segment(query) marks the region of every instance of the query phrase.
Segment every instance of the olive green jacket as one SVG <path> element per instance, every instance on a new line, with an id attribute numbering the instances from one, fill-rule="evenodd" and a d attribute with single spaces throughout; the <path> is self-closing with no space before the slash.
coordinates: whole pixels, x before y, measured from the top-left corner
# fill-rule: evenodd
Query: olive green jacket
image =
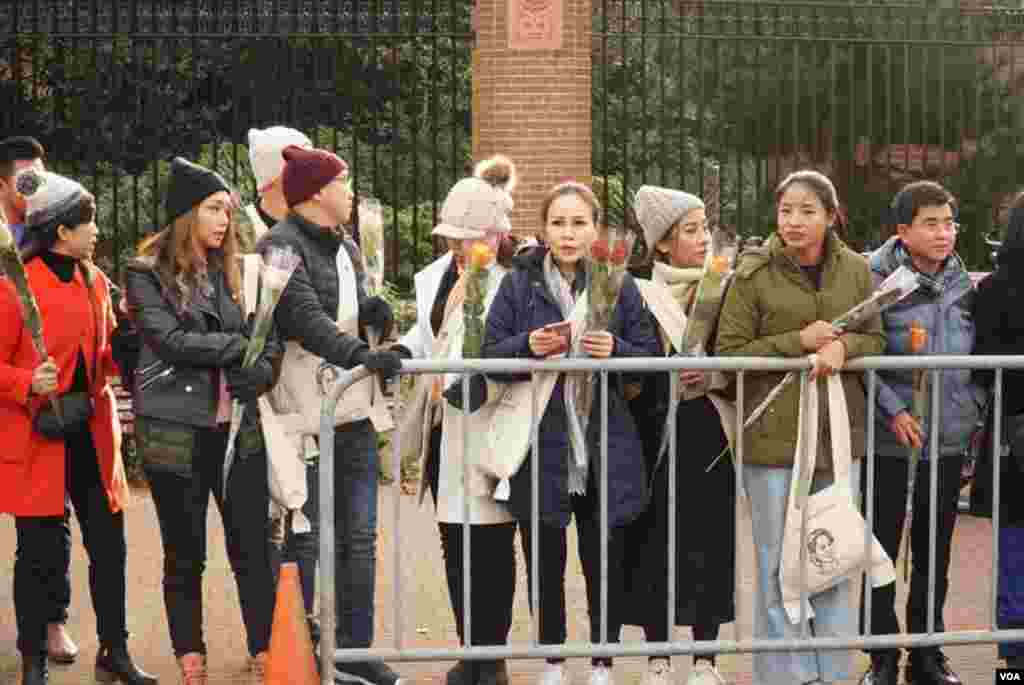
<path id="1" fill-rule="evenodd" d="M 867 260 L 847 246 L 829 230 L 819 291 L 810 279 L 784 251 L 781 239 L 775 233 L 763 247 L 743 252 L 723 305 L 716 340 L 716 354 L 720 356 L 760 356 L 793 358 L 807 355 L 800 342 L 799 331 L 816 320 L 833 321 L 867 298 L 874 288 Z M 744 463 L 791 467 L 796 445 L 800 383 L 790 384 L 759 419 L 744 434 Z M 865 387 L 862 373 L 841 373 L 851 419 L 852 459 L 865 455 L 866 405 Z M 847 360 L 881 354 L 886 346 L 881 317 L 875 317 L 857 331 L 845 333 L 841 338 L 847 350 Z M 748 416 L 786 374 L 780 373 L 751 373 L 745 377 L 744 413 Z M 826 403 L 819 403 L 824 408 L 819 422 L 821 434 L 816 465 L 817 470 L 831 470 L 832 465 Z M 826 397 L 822 378 L 819 397 Z"/>

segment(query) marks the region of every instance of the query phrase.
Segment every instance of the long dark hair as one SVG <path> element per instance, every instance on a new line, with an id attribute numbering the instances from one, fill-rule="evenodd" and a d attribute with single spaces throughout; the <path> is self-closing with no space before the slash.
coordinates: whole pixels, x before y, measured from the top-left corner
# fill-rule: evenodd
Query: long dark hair
<path id="1" fill-rule="evenodd" d="M 1003 280 L 1009 280 L 1013 273 L 1018 273 L 1017 279 L 1022 278 L 1021 270 L 1024 266 L 1024 192 L 1020 192 L 1013 198 L 1008 217 L 1008 224 L 1005 236 L 998 252 L 997 265 L 994 277 Z"/>
<path id="2" fill-rule="evenodd" d="M 193 245 L 194 235 L 198 225 L 198 206 L 176 218 L 169 226 L 142 241 L 137 250 L 138 256 L 152 258 L 155 262 L 153 268 L 166 288 L 170 288 L 181 311 L 187 307 L 204 278 L 206 269 L 211 268 L 223 270 L 232 299 L 241 303 L 241 272 L 238 257 L 237 224 L 232 217 L 221 247 L 215 250 L 208 250 L 207 264 L 203 264 Z"/>

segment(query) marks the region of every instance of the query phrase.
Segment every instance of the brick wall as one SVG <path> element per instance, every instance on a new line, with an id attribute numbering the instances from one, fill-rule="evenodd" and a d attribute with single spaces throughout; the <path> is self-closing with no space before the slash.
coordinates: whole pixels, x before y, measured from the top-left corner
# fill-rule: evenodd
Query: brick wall
<path id="1" fill-rule="evenodd" d="M 538 212 L 541 200 L 551 186 L 566 176 L 588 182 L 591 174 L 591 0 L 562 0 L 562 48 L 555 50 L 508 50 L 508 3 L 522 0 L 477 0 L 477 42 L 473 57 L 473 157 L 480 159 L 499 152 L 508 155 L 517 164 L 519 183 L 514 195 L 516 206 L 513 222 L 515 232 L 534 232 L 539 226 Z"/>

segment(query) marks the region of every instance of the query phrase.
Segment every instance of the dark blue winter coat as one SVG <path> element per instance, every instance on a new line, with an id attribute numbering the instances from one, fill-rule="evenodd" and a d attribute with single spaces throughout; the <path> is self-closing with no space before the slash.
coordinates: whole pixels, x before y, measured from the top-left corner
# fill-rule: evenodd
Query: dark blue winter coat
<path id="1" fill-rule="evenodd" d="M 489 358 L 533 358 L 528 342 L 530 332 L 545 325 L 564 320 L 563 315 L 544 278 L 542 266 L 545 251 L 537 250 L 527 259 L 518 261 L 519 268 L 504 278 L 488 313 L 483 356 Z M 622 387 L 630 380 L 626 374 L 609 374 L 608 449 L 609 527 L 620 526 L 635 519 L 646 506 L 647 481 L 641 440 L 622 394 Z M 541 421 L 539 430 L 540 464 L 540 518 L 545 523 L 567 526 L 573 510 L 568 489 L 569 432 L 563 394 L 563 379 L 558 380 Z M 613 357 L 658 356 L 658 343 L 639 292 L 631 277 L 626 275 L 610 329 L 615 339 Z M 600 470 L 600 395 L 598 391 L 593 407 L 587 435 L 590 474 L 584 509 L 597 520 L 599 516 L 597 493 Z M 531 510 L 531 454 L 511 480 L 510 510 L 517 519 L 528 523 Z M 529 381 L 529 375 L 500 375 L 502 381 Z"/>

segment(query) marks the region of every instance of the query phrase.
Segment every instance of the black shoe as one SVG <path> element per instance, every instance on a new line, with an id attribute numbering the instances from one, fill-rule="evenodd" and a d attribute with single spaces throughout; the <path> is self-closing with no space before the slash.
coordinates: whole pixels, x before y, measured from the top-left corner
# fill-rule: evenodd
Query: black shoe
<path id="1" fill-rule="evenodd" d="M 154 676 L 142 671 L 135 666 L 125 647 L 116 647 L 112 648 L 103 646 L 96 657 L 95 676 L 97 683 L 120 683 L 124 685 L 157 685 L 158 679 Z"/>
<path id="2" fill-rule="evenodd" d="M 905 669 L 904 677 L 907 685 L 962 685 L 962 680 L 948 667 L 948 659 L 939 651 L 932 651 L 923 653 L 912 654 L 910 659 Z"/>
<path id="3" fill-rule="evenodd" d="M 31 657 L 23 655 L 22 670 L 22 685 L 45 685 L 49 682 L 48 677 L 48 667 L 46 653 Z"/>
<path id="4" fill-rule="evenodd" d="M 471 661 L 459 660 L 447 673 L 445 679 L 445 685 L 475 685 L 476 681 L 476 670 L 475 663 Z"/>
<path id="5" fill-rule="evenodd" d="M 335 664 L 335 683 L 356 683 L 360 685 L 400 685 L 402 679 L 383 662 L 342 662 Z"/>
<path id="6" fill-rule="evenodd" d="M 509 685 L 509 676 L 505 660 L 498 660 L 496 661 L 483 661 L 478 663 L 477 670 L 478 679 L 475 685 Z"/>
<path id="7" fill-rule="evenodd" d="M 860 681 L 860 685 L 898 685 L 899 665 L 900 653 L 896 651 L 888 652 L 871 653 L 871 666 Z"/>

